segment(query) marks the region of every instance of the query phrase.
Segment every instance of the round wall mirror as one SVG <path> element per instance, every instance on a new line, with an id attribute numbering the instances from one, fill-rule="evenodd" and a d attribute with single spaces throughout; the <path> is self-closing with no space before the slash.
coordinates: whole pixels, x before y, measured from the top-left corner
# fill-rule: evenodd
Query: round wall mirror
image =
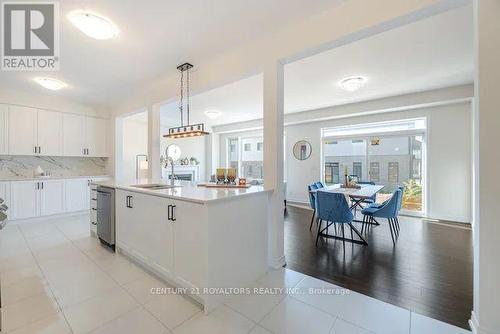
<path id="1" fill-rule="evenodd" d="M 166 157 L 172 159 L 172 161 L 175 161 L 179 159 L 181 155 L 181 150 L 179 146 L 175 144 L 171 144 L 167 146 L 166 151 Z"/>
<path id="2" fill-rule="evenodd" d="M 301 160 L 305 160 L 309 158 L 311 154 L 312 150 L 311 144 L 305 140 L 301 140 L 301 141 L 296 142 L 293 148 L 293 154 L 296 159 Z"/>

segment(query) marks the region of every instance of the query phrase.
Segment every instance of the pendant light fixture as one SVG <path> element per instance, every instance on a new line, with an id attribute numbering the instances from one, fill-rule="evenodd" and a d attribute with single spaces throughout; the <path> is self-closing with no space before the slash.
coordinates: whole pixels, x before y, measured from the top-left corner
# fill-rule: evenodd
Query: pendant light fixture
<path id="1" fill-rule="evenodd" d="M 205 127 L 204 123 L 194 124 L 190 124 L 190 79 L 189 70 L 194 66 L 189 63 L 184 63 L 176 68 L 181 72 L 180 91 L 180 103 L 179 107 L 180 117 L 180 126 L 176 127 L 169 128 L 167 135 L 164 135 L 164 137 L 169 138 L 181 138 L 201 136 L 209 134 L 205 131 Z M 187 121 L 184 125 L 184 92 L 186 92 L 186 115 Z M 184 76 L 186 76 L 186 87 L 184 87 Z"/>

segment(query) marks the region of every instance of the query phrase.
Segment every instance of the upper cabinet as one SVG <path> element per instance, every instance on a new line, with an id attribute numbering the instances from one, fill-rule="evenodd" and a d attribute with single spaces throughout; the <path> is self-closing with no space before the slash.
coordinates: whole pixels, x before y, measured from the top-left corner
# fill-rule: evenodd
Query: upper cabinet
<path id="1" fill-rule="evenodd" d="M 81 115 L 67 114 L 63 114 L 63 146 L 64 156 L 85 156 L 86 140 L 86 117 Z"/>
<path id="2" fill-rule="evenodd" d="M 107 156 L 106 145 L 106 120 L 97 118 L 78 115 L 64 114 L 63 118 L 64 132 L 63 136 L 64 146 L 64 156 L 82 156 L 103 157 Z"/>
<path id="3" fill-rule="evenodd" d="M 48 156 L 63 156 L 63 115 L 59 112 L 42 110 L 38 110 L 37 115 L 37 138 L 38 154 Z"/>
<path id="4" fill-rule="evenodd" d="M 8 154 L 8 109 L 7 105 L 4 105 L 0 104 L 0 155 L 4 155 Z"/>
<path id="5" fill-rule="evenodd" d="M 87 143 L 87 155 L 97 157 L 107 156 L 106 143 L 106 120 L 104 119 L 94 118 L 88 117 L 86 125 Z"/>
<path id="6" fill-rule="evenodd" d="M 20 155 L 55 156 L 78 156 L 107 157 L 106 132 L 107 120 L 83 115 L 78 115 L 18 106 L 0 105 L 0 131 L 0 146 L 0 154 Z"/>
<path id="7" fill-rule="evenodd" d="M 14 155 L 34 155 L 38 153 L 37 140 L 37 109 L 18 106 L 9 106 L 8 120 L 9 144 L 9 154 Z"/>

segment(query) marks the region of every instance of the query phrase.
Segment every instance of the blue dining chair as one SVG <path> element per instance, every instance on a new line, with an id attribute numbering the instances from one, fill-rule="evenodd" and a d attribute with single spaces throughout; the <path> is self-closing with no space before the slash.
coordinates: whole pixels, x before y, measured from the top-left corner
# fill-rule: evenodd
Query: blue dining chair
<path id="1" fill-rule="evenodd" d="M 316 215 L 316 193 L 312 193 L 311 190 L 315 190 L 318 189 L 318 188 L 314 182 L 313 184 L 312 184 L 308 186 L 309 202 L 311 209 L 313 209 L 313 214 L 311 218 L 310 227 L 310 231 L 312 228 L 313 222 Z"/>
<path id="2" fill-rule="evenodd" d="M 367 244 L 355 227 L 352 224 L 354 217 L 344 195 L 340 193 L 334 193 L 320 190 L 316 192 L 316 210 L 319 221 L 317 233 L 316 246 L 320 237 L 341 239 L 343 243 L 343 247 L 345 252 L 345 241 L 355 242 L 353 243 Z M 332 224 L 340 224 L 340 229 L 342 233 L 342 237 L 328 235 L 328 233 L 324 233 Z M 346 239 L 344 225 L 347 224 L 351 229 L 351 239 Z M 353 230 L 357 234 L 360 240 L 355 240 L 353 237 Z M 326 224 L 325 228 L 322 226 L 324 221 Z"/>
<path id="3" fill-rule="evenodd" d="M 324 184 L 320 181 L 316 182 L 315 183 L 315 184 L 318 190 L 319 189 L 324 188 Z"/>
<path id="4" fill-rule="evenodd" d="M 388 221 L 392 240 L 395 245 L 396 225 L 396 221 L 399 207 L 402 200 L 402 192 L 400 188 L 397 188 L 394 192 L 390 199 L 382 206 L 378 208 L 376 207 L 369 207 L 365 208 L 361 211 L 363 215 L 363 222 L 361 234 L 364 230 L 366 225 L 373 223 L 374 218 L 386 218 Z"/>

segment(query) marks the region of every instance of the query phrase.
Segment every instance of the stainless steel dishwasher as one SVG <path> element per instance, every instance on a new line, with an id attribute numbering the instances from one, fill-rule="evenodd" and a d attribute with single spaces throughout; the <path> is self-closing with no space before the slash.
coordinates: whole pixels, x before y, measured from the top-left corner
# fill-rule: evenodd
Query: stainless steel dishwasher
<path id="1" fill-rule="evenodd" d="M 114 249 L 115 241 L 115 190 L 112 188 L 102 186 L 98 186 L 97 191 L 97 235 L 101 241 L 103 243 L 109 246 Z"/>

